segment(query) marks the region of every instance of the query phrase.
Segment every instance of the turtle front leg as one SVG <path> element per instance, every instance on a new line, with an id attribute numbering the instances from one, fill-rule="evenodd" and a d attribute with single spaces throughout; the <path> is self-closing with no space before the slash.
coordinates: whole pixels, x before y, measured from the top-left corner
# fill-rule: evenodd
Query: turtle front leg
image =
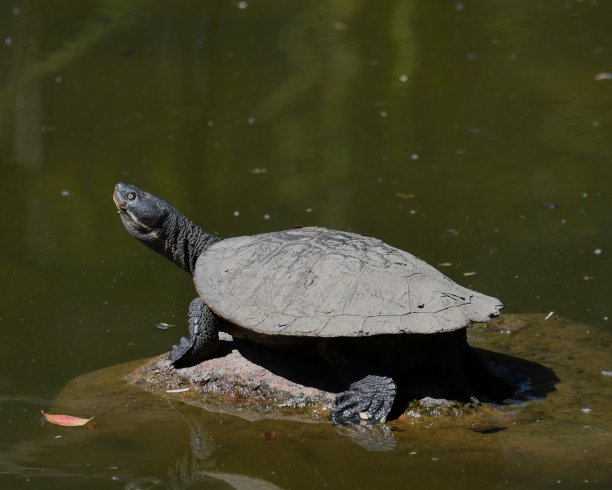
<path id="1" fill-rule="evenodd" d="M 369 375 L 351 384 L 349 390 L 339 393 L 336 398 L 336 405 L 332 411 L 331 418 L 333 423 L 342 425 L 366 423 L 371 424 L 383 422 L 390 411 L 396 395 L 396 385 L 392 378 L 376 375 Z"/>
<path id="2" fill-rule="evenodd" d="M 219 342 L 217 319 L 210 309 L 205 305 L 201 298 L 196 298 L 190 303 L 188 314 L 188 322 L 189 338 L 181 337 L 179 344 L 173 346 L 170 351 L 169 358 L 172 366 L 177 367 L 184 367 L 193 365 L 212 355 L 218 346 Z"/>

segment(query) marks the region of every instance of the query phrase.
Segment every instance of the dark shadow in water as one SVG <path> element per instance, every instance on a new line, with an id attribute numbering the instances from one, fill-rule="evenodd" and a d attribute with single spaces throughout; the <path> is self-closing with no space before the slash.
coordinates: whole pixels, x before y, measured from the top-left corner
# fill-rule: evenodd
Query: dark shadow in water
<path id="1" fill-rule="evenodd" d="M 516 391 L 511 395 L 514 400 L 531 400 L 543 398 L 555 390 L 555 386 L 561 381 L 553 370 L 540 364 L 520 358 L 482 349 L 476 348 L 475 350 L 489 369 L 499 377 L 516 387 Z"/>

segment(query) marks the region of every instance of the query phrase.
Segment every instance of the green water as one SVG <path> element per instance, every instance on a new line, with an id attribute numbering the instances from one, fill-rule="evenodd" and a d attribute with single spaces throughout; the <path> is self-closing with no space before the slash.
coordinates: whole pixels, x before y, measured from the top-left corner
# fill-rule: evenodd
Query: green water
<path id="1" fill-rule="evenodd" d="M 41 445 L 36 461 L 26 460 L 0 475 L 13 488 L 124 487 L 125 483 L 80 467 L 72 473 L 62 455 L 70 446 L 47 447 L 38 420 L 68 380 L 90 371 L 164 352 L 182 333 L 186 306 L 194 295 L 189 277 L 126 236 L 110 198 L 116 180 L 133 182 L 166 198 L 210 232 L 226 235 L 257 233 L 305 225 L 319 225 L 372 235 L 427 260 L 464 285 L 503 299 L 508 313 L 553 312 L 609 334 L 612 225 L 612 79 L 612 5 L 602 0 L 450 2 L 426 1 L 250 1 L 168 2 L 113 0 L 93 2 L 0 0 L 0 224 L 0 292 L 0 410 L 0 454 L 22 444 Z M 501 458 L 480 476 L 432 461 L 407 467 L 408 449 L 373 456 L 329 432 L 313 432 L 298 425 L 300 448 L 283 454 L 276 445 L 267 456 L 246 461 L 244 446 L 258 451 L 260 429 L 234 422 L 233 442 L 215 454 L 214 471 L 265 478 L 284 488 L 313 488 L 313 473 L 319 486 L 366 488 L 412 482 L 417 487 L 491 488 L 491 482 L 511 488 L 559 486 L 548 475 L 538 478 L 537 466 L 513 479 L 513 466 Z M 113 466 L 130 467 L 136 475 L 156 474 L 159 464 L 175 457 L 176 424 L 169 417 L 125 450 L 119 436 L 77 446 L 91 463 L 120 447 Z M 366 478 L 354 468 L 364 461 L 377 461 L 385 470 Z M 153 329 L 161 321 L 178 325 L 164 333 Z M 283 465 L 286 482 L 269 476 Z M 222 488 L 218 482 L 206 480 L 197 488 Z M 29 481 L 32 467 L 45 469 L 35 481 Z M 575 471 L 573 486 L 590 479 Z M 225 420 L 206 415 L 209 424 Z"/>

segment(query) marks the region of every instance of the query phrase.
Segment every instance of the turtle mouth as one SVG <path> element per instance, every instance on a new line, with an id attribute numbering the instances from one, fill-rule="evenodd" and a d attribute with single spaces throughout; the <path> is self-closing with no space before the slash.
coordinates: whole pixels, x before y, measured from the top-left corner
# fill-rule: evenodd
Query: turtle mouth
<path id="1" fill-rule="evenodd" d="M 124 212 L 124 214 L 127 210 L 127 203 L 122 197 L 119 191 L 115 190 L 113 194 L 113 201 L 114 201 L 117 208 L 120 213 Z"/>

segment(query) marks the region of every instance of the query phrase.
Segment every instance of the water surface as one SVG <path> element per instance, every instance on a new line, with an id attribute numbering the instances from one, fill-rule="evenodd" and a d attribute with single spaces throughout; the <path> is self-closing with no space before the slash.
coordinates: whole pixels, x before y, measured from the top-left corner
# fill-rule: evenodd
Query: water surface
<path id="1" fill-rule="evenodd" d="M 389 1 L 375 7 L 364 1 L 259 2 L 186 1 L 171 5 L 147 0 L 86 2 L 0 1 L 0 222 L 2 226 L 0 323 L 4 339 L 0 351 L 2 453 L 39 432 L 39 409 L 49 407 L 62 387 L 76 375 L 166 351 L 182 332 L 186 308 L 195 293 L 188 277 L 125 235 L 110 197 L 116 180 L 131 181 L 168 199 L 210 232 L 226 236 L 279 230 L 298 225 L 319 225 L 376 236 L 425 259 L 462 284 L 502 299 L 508 312 L 554 312 L 603 333 L 609 332 L 612 225 L 612 142 L 610 135 L 612 92 L 611 6 L 605 2 L 570 1 L 466 2 Z M 287 482 L 274 481 L 285 488 L 310 488 L 312 471 L 324 482 L 356 486 L 358 479 L 352 468 L 368 457 L 384 462 L 383 481 L 411 480 L 406 454 L 399 450 L 374 457 L 357 446 L 344 455 L 331 428 L 322 437 L 299 427 L 304 443 L 284 464 L 297 468 Z M 168 461 L 175 424 L 169 419 L 133 446 L 154 455 L 141 474 L 152 473 L 158 460 Z M 474 472 L 468 477 L 435 462 L 420 463 L 423 484 L 479 486 Z M 236 447 L 251 444 L 242 427 L 234 444 L 225 449 L 214 470 L 255 476 L 242 468 L 250 462 Z M 521 486 L 503 459 L 484 469 L 476 458 L 468 463 L 515 487 Z M 77 486 L 70 475 L 53 472 L 36 483 L 45 488 Z M 58 471 L 63 449 L 48 449 L 35 461 L 38 466 Z M 278 470 L 280 454 L 272 452 L 268 460 L 256 462 L 262 475 Z M 28 471 L 4 474 L 12 488 L 27 487 Z M 78 483 L 111 485 L 105 476 L 98 482 L 86 466 Z M 556 486 L 548 477 L 539 479 L 534 467 L 530 486 Z M 94 462 L 104 444 L 84 444 Z M 165 333 L 153 330 L 160 320 L 177 325 Z M 129 463 L 130 451 L 121 453 L 119 463 Z M 589 479 L 576 472 L 572 485 Z"/>

